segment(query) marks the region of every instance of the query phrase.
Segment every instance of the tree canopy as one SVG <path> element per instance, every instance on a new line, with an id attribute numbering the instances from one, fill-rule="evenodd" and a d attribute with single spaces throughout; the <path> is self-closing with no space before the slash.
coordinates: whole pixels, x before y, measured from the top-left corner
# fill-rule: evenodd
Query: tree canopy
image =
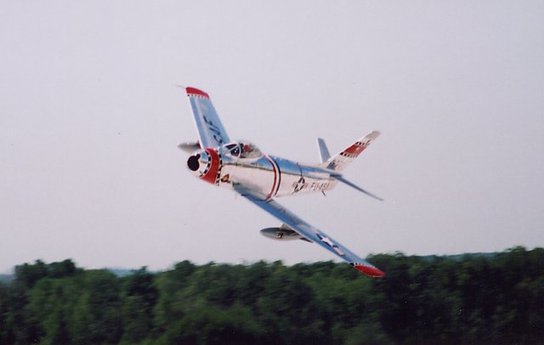
<path id="1" fill-rule="evenodd" d="M 107 270 L 87 270 L 80 268 L 71 260 L 49 263 L 38 261 L 15 266 L 13 281 L 0 283 L 0 344 L 294 344 L 521 344 L 540 344 L 544 338 L 544 249 L 516 247 L 503 252 L 485 255 L 437 256 L 406 256 L 400 253 L 375 255 L 371 259 L 388 274 L 384 279 L 373 280 L 362 276 L 346 264 L 325 262 L 287 266 L 280 262 L 239 265 L 209 263 L 199 266 L 187 261 L 179 262 L 168 271 L 153 273 L 143 267 L 126 276 L 120 277 Z"/>

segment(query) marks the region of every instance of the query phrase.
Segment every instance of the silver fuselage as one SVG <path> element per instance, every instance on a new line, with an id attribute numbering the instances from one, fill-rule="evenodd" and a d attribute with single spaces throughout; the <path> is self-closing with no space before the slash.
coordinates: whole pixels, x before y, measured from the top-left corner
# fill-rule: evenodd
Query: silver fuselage
<path id="1" fill-rule="evenodd" d="M 335 187 L 336 181 L 327 170 L 319 166 L 303 164 L 279 157 L 258 153 L 251 156 L 233 155 L 232 151 L 223 146 L 215 148 L 208 148 L 194 153 L 188 160 L 188 167 L 200 178 L 212 184 L 232 189 L 234 185 L 238 184 L 246 187 L 268 199 L 278 197 L 311 192 L 325 192 Z"/>

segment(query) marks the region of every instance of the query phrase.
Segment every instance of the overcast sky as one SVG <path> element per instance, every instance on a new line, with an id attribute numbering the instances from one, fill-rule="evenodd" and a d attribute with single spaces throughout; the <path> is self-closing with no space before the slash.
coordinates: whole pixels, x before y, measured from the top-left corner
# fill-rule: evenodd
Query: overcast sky
<path id="1" fill-rule="evenodd" d="M 186 167 L 187 155 L 176 148 L 177 143 L 197 139 L 187 96 L 175 84 L 198 87 L 208 92 L 231 137 L 251 140 L 267 153 L 310 163 L 319 160 L 315 137 L 325 137 L 331 151 L 338 151 L 377 128 L 383 135 L 345 171 L 348 178 L 386 199 L 381 203 L 342 185 L 324 197 L 320 194 L 283 199 L 279 202 L 361 255 L 397 251 L 417 255 L 499 251 L 519 244 L 530 248 L 544 245 L 544 1 L 140 1 L 5 1 L 0 2 L 0 273 L 22 263 L 41 259 L 49 262 L 71 258 L 84 267 L 119 267 L 165 269 L 182 260 L 240 263 L 280 259 L 289 264 L 334 259 L 333 255 L 318 246 L 299 241 L 282 243 L 260 236 L 259 229 L 280 223 L 234 193 L 208 185 L 192 176 Z"/>

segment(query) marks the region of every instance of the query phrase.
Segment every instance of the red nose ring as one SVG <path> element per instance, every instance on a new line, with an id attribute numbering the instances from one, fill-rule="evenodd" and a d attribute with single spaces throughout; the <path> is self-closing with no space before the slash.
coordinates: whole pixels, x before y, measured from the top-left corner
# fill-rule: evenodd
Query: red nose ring
<path id="1" fill-rule="evenodd" d="M 219 182 L 220 172 L 222 164 L 221 159 L 217 151 L 211 148 L 204 149 L 208 154 L 210 159 L 209 168 L 204 174 L 201 178 L 205 181 L 214 184 L 218 184 Z"/>

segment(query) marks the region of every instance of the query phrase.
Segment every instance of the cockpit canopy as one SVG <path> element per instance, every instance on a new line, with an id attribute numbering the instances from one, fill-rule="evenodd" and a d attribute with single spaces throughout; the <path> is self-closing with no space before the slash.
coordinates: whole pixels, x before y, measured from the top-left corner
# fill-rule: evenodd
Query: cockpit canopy
<path id="1" fill-rule="evenodd" d="M 247 141 L 240 141 L 236 142 L 232 142 L 228 143 L 223 146 L 224 153 L 234 158 L 247 159 L 253 159 L 258 158 L 262 156 L 262 154 L 258 147 L 251 143 Z"/>

